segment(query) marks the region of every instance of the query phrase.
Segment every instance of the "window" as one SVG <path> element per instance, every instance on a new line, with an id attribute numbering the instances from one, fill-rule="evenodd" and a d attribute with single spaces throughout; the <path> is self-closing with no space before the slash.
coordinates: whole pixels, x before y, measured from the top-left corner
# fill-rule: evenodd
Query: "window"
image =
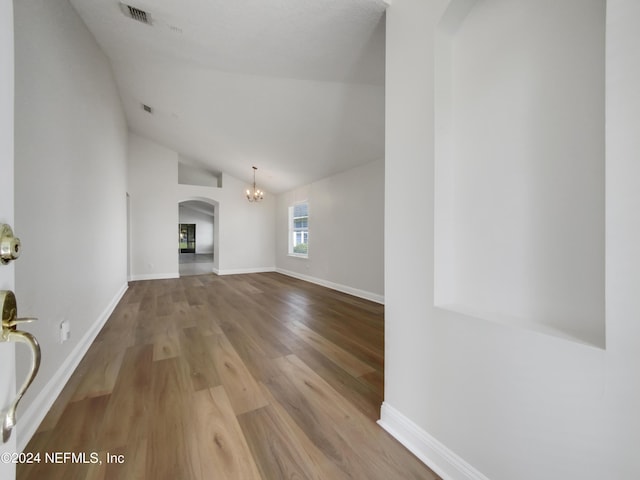
<path id="1" fill-rule="evenodd" d="M 308 257 L 308 240 L 309 236 L 308 225 L 308 203 L 299 203 L 289 207 L 289 247 L 288 251 L 289 255 L 304 257 Z"/>

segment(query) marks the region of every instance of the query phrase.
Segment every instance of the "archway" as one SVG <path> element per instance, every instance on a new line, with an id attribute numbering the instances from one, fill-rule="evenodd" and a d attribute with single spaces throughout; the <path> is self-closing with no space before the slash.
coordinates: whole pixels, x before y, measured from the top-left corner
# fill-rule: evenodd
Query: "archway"
<path id="1" fill-rule="evenodd" d="M 219 255 L 218 242 L 218 227 L 219 203 L 213 199 L 201 197 L 184 198 L 178 202 L 179 210 L 178 239 L 179 276 L 204 274 L 218 271 L 218 259 Z"/>

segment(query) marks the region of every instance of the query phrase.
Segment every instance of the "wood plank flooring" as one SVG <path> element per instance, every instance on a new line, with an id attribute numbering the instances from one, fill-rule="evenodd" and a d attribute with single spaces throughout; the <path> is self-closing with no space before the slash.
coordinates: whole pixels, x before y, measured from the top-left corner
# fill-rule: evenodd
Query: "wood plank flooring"
<path id="1" fill-rule="evenodd" d="M 384 331 L 383 306 L 274 273 L 227 276 L 201 275 L 168 280 L 133 282 L 24 451 L 41 454 L 41 463 L 17 466 L 18 480 L 66 479 L 91 480 L 136 479 L 161 480 L 256 479 L 267 480 L 290 479 L 439 479 L 436 475 L 377 425 L 383 392 Z M 45 454 L 55 452 L 86 453 L 87 463 L 45 461 Z M 125 461 L 107 463 L 107 455 Z M 94 451 L 100 462 L 89 463 Z"/>

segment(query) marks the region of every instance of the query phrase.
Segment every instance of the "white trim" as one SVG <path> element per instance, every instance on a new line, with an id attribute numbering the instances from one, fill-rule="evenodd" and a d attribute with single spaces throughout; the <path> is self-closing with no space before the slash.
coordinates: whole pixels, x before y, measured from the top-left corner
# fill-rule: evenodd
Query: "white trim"
<path id="1" fill-rule="evenodd" d="M 107 306 L 71 352 L 54 375 L 50 379 L 22 415 L 18 424 L 17 451 L 22 452 L 55 401 L 100 331 L 116 307 L 128 288 L 129 284 L 125 283 L 116 294 Z"/>
<path id="2" fill-rule="evenodd" d="M 400 412 L 384 401 L 381 408 L 381 418 L 377 423 L 415 455 L 444 480 L 489 480 L 488 478 Z"/>
<path id="3" fill-rule="evenodd" d="M 259 267 L 257 268 L 235 269 L 231 269 L 221 270 L 214 268 L 213 273 L 220 275 L 234 275 L 238 274 L 261 273 L 272 272 L 276 271 L 276 267 Z"/>
<path id="4" fill-rule="evenodd" d="M 160 273 L 158 274 L 140 274 L 131 276 L 130 281 L 154 280 L 179 278 L 179 273 Z"/>
<path id="5" fill-rule="evenodd" d="M 384 296 L 379 294 L 374 293 L 358 289 L 329 281 L 315 277 L 310 276 L 287 270 L 276 268 L 276 272 L 295 278 L 322 286 L 345 293 L 361 298 L 381 304 L 384 304 Z"/>

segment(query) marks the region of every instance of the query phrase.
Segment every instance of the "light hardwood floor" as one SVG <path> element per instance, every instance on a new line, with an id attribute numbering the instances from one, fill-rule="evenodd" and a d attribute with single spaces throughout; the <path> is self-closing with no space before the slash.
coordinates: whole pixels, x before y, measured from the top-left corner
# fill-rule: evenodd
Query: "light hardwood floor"
<path id="1" fill-rule="evenodd" d="M 384 326 L 383 306 L 274 273 L 229 276 L 201 275 L 169 280 L 133 282 L 24 452 L 40 453 L 42 463 L 18 466 L 18 480 L 84 479 L 89 480 L 136 479 L 160 480 L 221 479 L 385 479 L 435 479 L 439 478 L 376 424 L 382 399 Z M 86 453 L 87 463 L 49 463 L 44 455 L 53 452 Z M 93 451 L 101 463 L 91 464 Z M 125 462 L 107 462 L 107 455 Z"/>
<path id="2" fill-rule="evenodd" d="M 213 260 L 213 254 L 203 254 L 181 253 L 179 255 L 179 272 L 180 276 L 197 275 L 209 274 L 213 272 L 214 263 Z"/>

